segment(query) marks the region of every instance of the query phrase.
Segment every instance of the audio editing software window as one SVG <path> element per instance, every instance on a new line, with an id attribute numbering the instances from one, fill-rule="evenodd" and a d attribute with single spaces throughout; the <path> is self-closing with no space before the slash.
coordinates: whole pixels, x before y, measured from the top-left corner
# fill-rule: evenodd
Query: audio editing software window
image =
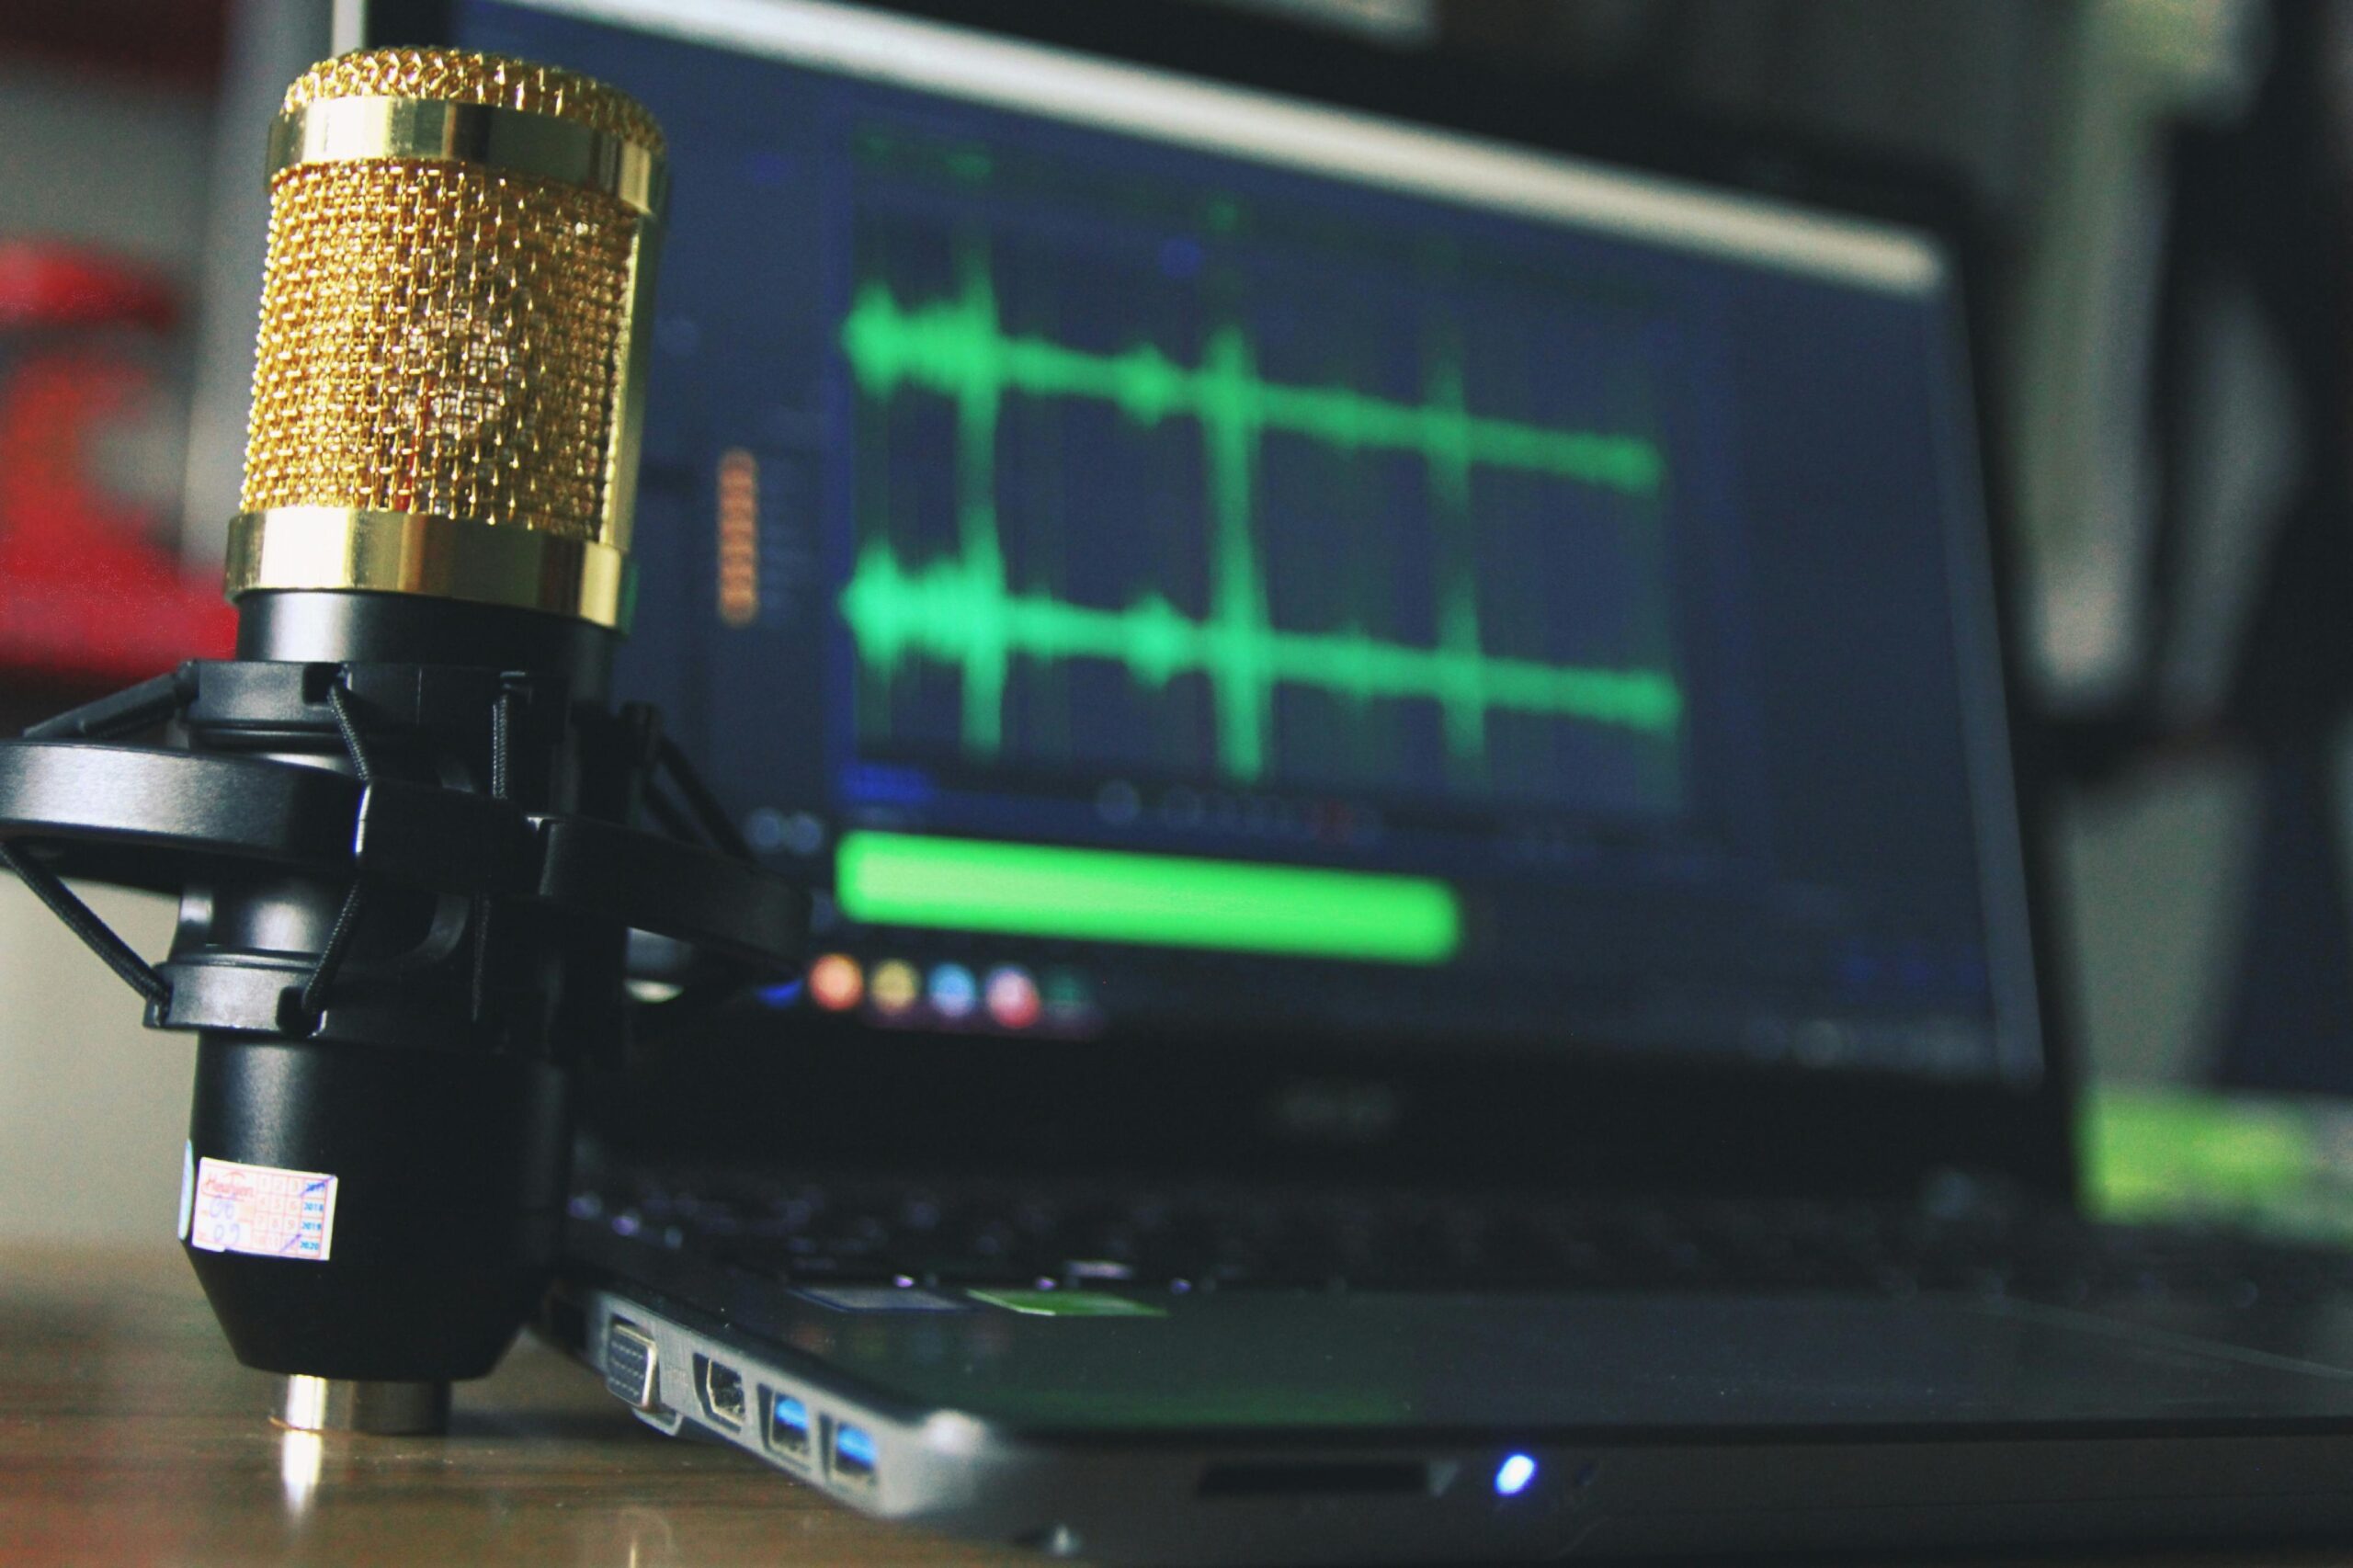
<path id="1" fill-rule="evenodd" d="M 1997 1026 L 1983 812 L 1972 804 L 1969 654 L 1970 458 L 1945 270 L 1924 240 L 1306 109 L 1040 55 L 838 25 L 720 23 L 646 6 L 648 34 L 504 4 L 460 7 L 464 42 L 563 60 L 622 85 L 661 117 L 676 169 L 638 528 L 643 582 L 627 678 L 672 714 L 763 852 L 830 881 L 833 922 L 800 1006 L 847 1011 L 884 1027 L 1094 1036 L 1125 1023 L 1367 1032 L 1451 1051 L 1592 1047 L 1977 1074 L 2033 1069 Z"/>

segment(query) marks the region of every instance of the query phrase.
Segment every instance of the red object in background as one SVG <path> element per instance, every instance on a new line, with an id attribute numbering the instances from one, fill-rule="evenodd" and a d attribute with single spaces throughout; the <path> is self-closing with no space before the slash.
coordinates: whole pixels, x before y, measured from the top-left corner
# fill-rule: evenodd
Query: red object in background
<path id="1" fill-rule="evenodd" d="M 107 324 L 133 324 L 166 333 L 178 323 L 177 295 L 168 285 L 146 272 L 64 245 L 35 242 L 0 242 L 0 330 L 15 331 Z"/>
<path id="2" fill-rule="evenodd" d="M 106 338 L 120 326 L 166 331 L 176 317 L 176 301 L 167 288 L 143 274 L 65 246 L 0 244 L 0 668 L 68 678 L 142 679 L 189 657 L 226 657 L 233 645 L 234 618 L 215 574 L 189 574 L 158 536 L 153 509 L 109 494 L 93 478 L 93 441 L 109 424 L 135 412 L 153 390 L 153 369 Z"/>

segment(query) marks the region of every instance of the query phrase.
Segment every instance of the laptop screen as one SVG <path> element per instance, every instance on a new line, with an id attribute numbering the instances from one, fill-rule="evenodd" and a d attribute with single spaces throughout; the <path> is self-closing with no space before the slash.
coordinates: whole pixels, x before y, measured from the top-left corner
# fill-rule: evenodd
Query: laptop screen
<path id="1" fill-rule="evenodd" d="M 1593 1051 L 2026 1082 L 2040 1071 L 1955 275 L 1928 234 L 851 7 L 786 0 L 464 0 L 456 40 L 584 68 L 639 96 L 667 130 L 673 175 L 637 531 L 642 592 L 622 685 L 659 704 L 761 854 L 828 887 L 810 978 L 767 1000 L 876 1030 L 1097 1042 L 1242 1031 L 1449 1053 Z"/>

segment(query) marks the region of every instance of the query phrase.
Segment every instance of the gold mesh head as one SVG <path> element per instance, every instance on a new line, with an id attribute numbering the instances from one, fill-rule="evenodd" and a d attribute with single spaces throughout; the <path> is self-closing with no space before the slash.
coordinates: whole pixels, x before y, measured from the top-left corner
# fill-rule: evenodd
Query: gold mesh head
<path id="1" fill-rule="evenodd" d="M 471 156 L 340 155 L 284 165 L 272 178 L 272 207 L 242 507 L 249 514 L 298 506 L 417 514 L 627 548 L 628 472 L 633 465 L 631 370 L 639 293 L 648 267 L 642 214 L 614 194 Z M 658 151 L 662 136 L 645 109 L 615 90 L 570 72 L 473 54 L 406 49 L 346 56 L 312 68 L 287 93 L 289 119 L 345 97 L 452 103 L 558 119 Z"/>

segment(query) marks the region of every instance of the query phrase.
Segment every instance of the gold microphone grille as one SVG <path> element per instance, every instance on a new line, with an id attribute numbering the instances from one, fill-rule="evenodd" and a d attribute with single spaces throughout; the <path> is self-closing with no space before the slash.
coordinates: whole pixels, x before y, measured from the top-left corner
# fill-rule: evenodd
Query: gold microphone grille
<path id="1" fill-rule="evenodd" d="M 249 514 L 290 507 L 326 507 L 451 518 L 627 548 L 626 495 L 612 496 L 627 378 L 645 214 L 614 192 L 466 154 L 424 155 L 390 135 L 383 147 L 284 160 L 271 179 L 272 207 L 242 508 Z M 646 110 L 615 90 L 570 72 L 466 52 L 402 50 L 347 56 L 314 66 L 289 89 L 283 123 L 344 98 L 392 100 L 393 108 L 455 104 L 552 118 L 658 154 L 662 137 Z"/>

